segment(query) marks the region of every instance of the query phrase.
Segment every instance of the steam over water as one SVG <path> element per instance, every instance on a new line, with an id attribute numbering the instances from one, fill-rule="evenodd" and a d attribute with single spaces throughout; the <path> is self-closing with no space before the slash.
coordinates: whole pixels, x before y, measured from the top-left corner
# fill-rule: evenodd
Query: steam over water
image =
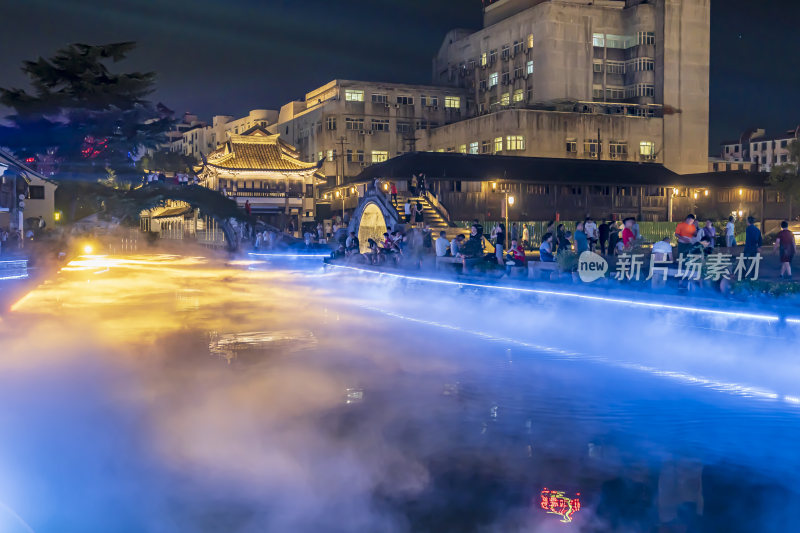
<path id="1" fill-rule="evenodd" d="M 619 303 L 434 284 L 345 270 L 323 270 L 315 260 L 234 261 L 171 255 L 82 257 L 14 304 L 0 319 L 0 532 L 397 532 L 800 531 L 800 366 L 795 323 L 632 306 Z"/>

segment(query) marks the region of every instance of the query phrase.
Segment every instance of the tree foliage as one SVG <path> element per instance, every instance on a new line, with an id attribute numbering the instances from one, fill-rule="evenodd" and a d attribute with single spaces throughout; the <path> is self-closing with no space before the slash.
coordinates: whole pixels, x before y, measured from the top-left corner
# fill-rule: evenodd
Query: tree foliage
<path id="1" fill-rule="evenodd" d="M 158 151 L 146 155 L 138 161 L 138 166 L 142 172 L 147 171 L 171 172 L 186 173 L 192 173 L 196 162 L 193 157 L 178 152 L 162 151 Z"/>
<path id="2" fill-rule="evenodd" d="M 166 140 L 165 134 L 173 125 L 172 117 L 154 108 L 147 99 L 154 89 L 155 74 L 151 72 L 113 73 L 107 65 L 123 61 L 135 47 L 133 41 L 101 45 L 71 44 L 57 51 L 52 57 L 23 62 L 22 70 L 30 81 L 30 91 L 17 88 L 0 88 L 0 103 L 13 109 L 14 113 L 6 117 L 9 126 L 0 126 L 0 146 L 5 146 L 21 157 L 54 160 L 54 174 L 61 177 L 96 178 L 113 171 L 118 179 L 125 179 L 137 174 L 136 162 L 148 148 L 154 149 Z"/>
<path id="3" fill-rule="evenodd" d="M 769 180 L 771 185 L 773 186 L 793 201 L 800 202 L 800 141 L 794 139 L 788 146 L 789 155 L 787 163 L 773 166 Z"/>

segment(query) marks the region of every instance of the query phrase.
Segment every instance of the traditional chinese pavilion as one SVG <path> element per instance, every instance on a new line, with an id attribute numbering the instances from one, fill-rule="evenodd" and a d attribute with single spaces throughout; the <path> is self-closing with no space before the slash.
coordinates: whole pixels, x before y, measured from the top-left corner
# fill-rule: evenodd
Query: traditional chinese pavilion
<path id="1" fill-rule="evenodd" d="M 295 227 L 299 230 L 301 222 L 314 222 L 316 185 L 325 183 L 319 169 L 321 163 L 311 163 L 300 160 L 298 151 L 291 145 L 281 140 L 278 134 L 271 134 L 260 127 L 255 127 L 241 134 L 233 135 L 206 158 L 199 176 L 203 185 L 218 191 L 236 201 L 243 208 L 248 204 L 251 213 L 276 226 L 287 224 L 293 219 Z"/>

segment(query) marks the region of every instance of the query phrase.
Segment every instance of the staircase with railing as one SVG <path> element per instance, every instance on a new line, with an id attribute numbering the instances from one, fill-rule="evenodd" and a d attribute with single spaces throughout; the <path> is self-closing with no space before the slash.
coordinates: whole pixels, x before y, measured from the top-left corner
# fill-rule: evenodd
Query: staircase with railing
<path id="1" fill-rule="evenodd" d="M 455 226 L 450 220 L 449 214 L 446 208 L 431 193 L 426 191 L 420 195 L 414 196 L 407 192 L 400 192 L 392 202 L 397 212 L 403 216 L 405 203 L 408 199 L 413 203 L 419 202 L 422 206 L 423 218 L 425 223 L 435 232 L 444 230 L 446 231 Z"/>

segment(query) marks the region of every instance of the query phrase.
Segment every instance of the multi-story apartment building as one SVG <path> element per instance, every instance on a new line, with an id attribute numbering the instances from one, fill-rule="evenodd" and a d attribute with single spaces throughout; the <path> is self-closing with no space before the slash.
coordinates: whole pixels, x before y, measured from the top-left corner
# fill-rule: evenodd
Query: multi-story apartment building
<path id="1" fill-rule="evenodd" d="M 278 117 L 278 111 L 274 110 L 259 109 L 250 111 L 248 115 L 237 119 L 228 115 L 218 115 L 213 117 L 211 126 L 199 120 L 197 116 L 189 113 L 185 114 L 181 122 L 177 124 L 175 130 L 168 133 L 170 151 L 179 152 L 199 160 L 213 151 L 221 144 L 229 140 L 231 135 L 237 135 L 257 126 L 266 128 L 275 123 Z"/>
<path id="2" fill-rule="evenodd" d="M 710 0 L 487 0 L 482 31 L 451 30 L 433 62 L 433 83 L 465 90 L 469 119 L 430 130 L 419 142 L 421 149 L 475 153 L 497 153 L 547 157 L 569 157 L 660 162 L 677 173 L 703 172 L 707 169 Z"/>
<path id="3" fill-rule="evenodd" d="M 773 166 L 789 162 L 789 144 L 794 141 L 800 139 L 800 125 L 796 129 L 788 131 L 781 135 L 773 137 L 767 137 L 764 129 L 752 129 L 742 134 L 738 140 L 723 142 L 720 156 L 724 161 L 741 162 L 751 162 L 759 171 L 770 172 Z"/>
<path id="4" fill-rule="evenodd" d="M 421 149 L 418 143 L 423 133 L 463 119 L 467 114 L 466 92 L 461 88 L 451 87 L 335 80 L 306 94 L 304 101 L 294 101 L 282 106 L 277 124 L 268 129 L 297 148 L 302 160 L 309 162 L 316 162 L 324 159 L 322 171 L 333 183 L 345 176 L 355 176 L 370 164 L 384 161 L 399 154 Z"/>

